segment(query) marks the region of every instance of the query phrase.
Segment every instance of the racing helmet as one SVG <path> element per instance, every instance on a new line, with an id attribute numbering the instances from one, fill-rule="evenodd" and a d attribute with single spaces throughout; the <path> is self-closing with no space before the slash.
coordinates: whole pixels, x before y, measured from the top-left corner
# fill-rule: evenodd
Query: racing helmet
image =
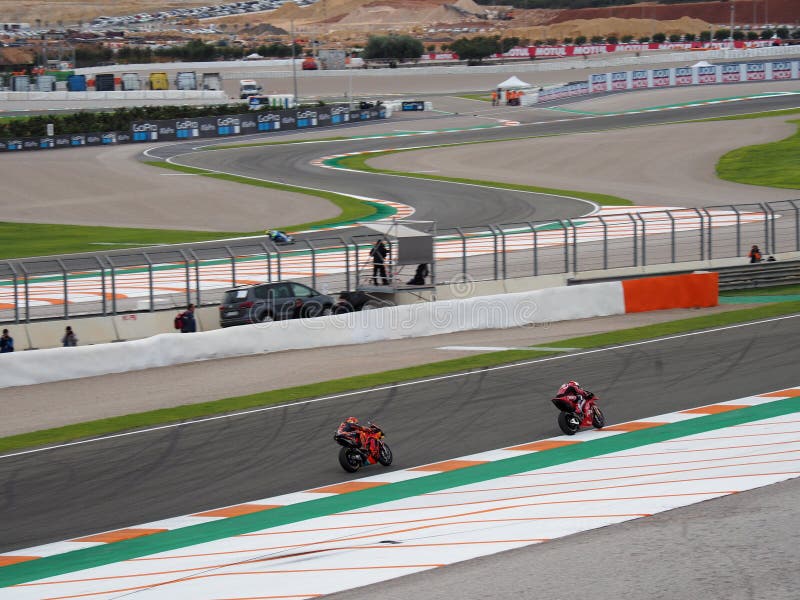
<path id="1" fill-rule="evenodd" d="M 359 422 L 357 417 L 351 416 L 352 417 L 348 417 L 345 422 L 349 424 L 358 424 Z"/>
<path id="2" fill-rule="evenodd" d="M 567 383 L 567 386 L 573 387 L 578 389 L 582 389 L 580 385 L 577 381 L 572 380 Z"/>

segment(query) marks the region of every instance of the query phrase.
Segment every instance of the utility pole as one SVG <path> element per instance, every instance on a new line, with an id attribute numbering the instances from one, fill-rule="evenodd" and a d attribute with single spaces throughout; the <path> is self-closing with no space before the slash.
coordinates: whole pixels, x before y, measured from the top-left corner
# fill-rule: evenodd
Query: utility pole
<path id="1" fill-rule="evenodd" d="M 734 2 L 730 2 L 730 40 L 733 46 L 734 37 L 733 36 L 734 32 L 735 12 L 735 6 Z"/>
<path id="2" fill-rule="evenodd" d="M 290 40 L 291 50 L 292 64 L 293 84 L 294 102 L 296 106 L 298 104 L 298 100 L 297 77 L 296 72 L 295 49 L 295 39 L 293 18 L 290 21 L 290 33 L 291 38 Z"/>

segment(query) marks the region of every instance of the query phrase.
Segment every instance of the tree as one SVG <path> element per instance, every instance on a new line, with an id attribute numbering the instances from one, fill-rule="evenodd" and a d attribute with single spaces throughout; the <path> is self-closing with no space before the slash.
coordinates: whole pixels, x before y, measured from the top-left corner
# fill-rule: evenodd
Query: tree
<path id="1" fill-rule="evenodd" d="M 732 36 L 735 41 L 739 41 L 744 40 L 746 36 L 744 32 L 740 30 L 736 30 L 733 32 L 733 36 Z"/>
<path id="2" fill-rule="evenodd" d="M 709 31 L 704 31 L 700 33 L 700 38 L 699 38 L 701 42 L 707 42 L 711 41 L 711 32 Z"/>
<path id="3" fill-rule="evenodd" d="M 508 38 L 504 38 L 500 40 L 501 48 L 501 52 L 505 53 L 512 49 L 512 48 L 520 46 L 520 37 L 510 37 Z"/>
<path id="4" fill-rule="evenodd" d="M 728 39 L 731 35 L 731 31 L 728 29 L 719 29 L 714 32 L 714 39 L 718 41 L 723 41 Z"/>
<path id="5" fill-rule="evenodd" d="M 668 39 L 672 43 L 676 43 L 680 42 L 681 36 L 677 34 L 671 34 Z"/>
<path id="6" fill-rule="evenodd" d="M 612 34 L 606 37 L 606 43 L 608 44 L 615 45 L 619 43 L 619 39 L 618 38 L 615 34 Z"/>
<path id="7" fill-rule="evenodd" d="M 664 43 L 666 40 L 666 36 L 664 33 L 658 32 L 653 35 L 652 39 L 654 43 Z"/>
<path id="8" fill-rule="evenodd" d="M 593 45 L 597 45 L 602 43 L 604 38 L 601 36 L 592 36 L 589 42 Z"/>
<path id="9" fill-rule="evenodd" d="M 687 42 L 692 42 L 696 40 L 696 35 L 692 33 L 688 33 L 684 35 L 684 40 Z"/>
<path id="10" fill-rule="evenodd" d="M 623 35 L 621 39 L 622 43 L 626 43 L 624 44 L 630 43 L 634 40 L 634 36 L 630 35 Z"/>
<path id="11" fill-rule="evenodd" d="M 426 48 L 427 52 L 431 53 L 435 52 L 435 44 L 429 44 Z"/>
<path id="12" fill-rule="evenodd" d="M 460 59 L 467 60 L 469 64 L 478 64 L 484 59 L 500 51 L 499 36 L 490 37 L 478 36 L 473 38 L 462 38 L 457 40 L 451 44 L 452 50 L 457 53 Z"/>
<path id="13" fill-rule="evenodd" d="M 763 30 L 762 30 L 760 35 L 760 39 L 765 40 L 771 39 L 773 36 L 775 32 L 771 29 L 765 29 Z"/>
<path id="14" fill-rule="evenodd" d="M 747 34 L 746 39 L 749 41 L 754 41 L 759 39 L 759 35 L 757 32 L 753 31 L 748 31 Z"/>
<path id="15" fill-rule="evenodd" d="M 573 42 L 573 38 L 571 37 L 567 37 L 563 38 L 563 44 L 568 45 L 572 44 Z"/>
<path id="16" fill-rule="evenodd" d="M 582 45 L 586 43 L 587 39 L 585 36 L 581 35 L 575 38 L 575 44 L 578 45 Z"/>
<path id="17" fill-rule="evenodd" d="M 783 27 L 778 27 L 775 31 L 775 33 L 780 39 L 784 40 L 789 38 L 789 32 L 788 28 Z"/>
<path id="18" fill-rule="evenodd" d="M 367 59 L 408 60 L 417 59 L 424 53 L 424 48 L 421 41 L 408 35 L 390 35 L 388 36 L 370 36 L 364 50 L 363 57 Z"/>
<path id="19" fill-rule="evenodd" d="M 639 44 L 640 43 L 649 43 L 650 41 L 650 37 L 648 36 L 643 36 L 638 39 Z"/>
<path id="20" fill-rule="evenodd" d="M 551 46 L 555 46 L 558 42 L 558 40 L 554 38 L 547 38 L 545 41 L 546 45 Z"/>

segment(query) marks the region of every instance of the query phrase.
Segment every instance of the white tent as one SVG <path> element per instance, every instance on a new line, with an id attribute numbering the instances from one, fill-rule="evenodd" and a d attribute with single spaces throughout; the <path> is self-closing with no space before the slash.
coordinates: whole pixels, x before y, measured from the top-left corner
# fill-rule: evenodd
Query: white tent
<path id="1" fill-rule="evenodd" d="M 693 65 L 692 66 L 693 68 L 698 67 L 707 67 L 712 66 L 711 64 L 704 60 L 702 61 L 700 61 Z"/>
<path id="2" fill-rule="evenodd" d="M 259 54 L 257 53 L 253 53 L 247 56 L 246 55 L 246 59 L 250 59 L 252 60 L 264 58 Z"/>
<path id="3" fill-rule="evenodd" d="M 525 82 L 521 80 L 515 76 L 513 76 L 496 86 L 504 90 L 513 89 L 517 89 L 528 88 L 532 87 L 531 84 Z"/>

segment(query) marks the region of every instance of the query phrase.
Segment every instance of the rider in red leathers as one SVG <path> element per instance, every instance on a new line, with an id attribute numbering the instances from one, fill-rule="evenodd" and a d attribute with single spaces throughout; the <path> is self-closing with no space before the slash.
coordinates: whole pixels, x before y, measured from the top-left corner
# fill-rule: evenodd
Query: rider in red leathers
<path id="1" fill-rule="evenodd" d="M 338 433 L 349 433 L 358 435 L 359 443 L 359 447 L 364 450 L 371 453 L 373 449 L 369 447 L 367 433 L 370 432 L 370 428 L 360 425 L 359 421 L 356 417 L 352 416 L 346 419 L 339 427 Z"/>
<path id="2" fill-rule="evenodd" d="M 577 411 L 581 416 L 583 413 L 583 408 L 585 401 L 594 397 L 593 393 L 581 387 L 579 383 L 573 380 L 571 380 L 561 386 L 557 392 L 556 397 L 565 397 L 574 396 L 577 403 Z"/>

